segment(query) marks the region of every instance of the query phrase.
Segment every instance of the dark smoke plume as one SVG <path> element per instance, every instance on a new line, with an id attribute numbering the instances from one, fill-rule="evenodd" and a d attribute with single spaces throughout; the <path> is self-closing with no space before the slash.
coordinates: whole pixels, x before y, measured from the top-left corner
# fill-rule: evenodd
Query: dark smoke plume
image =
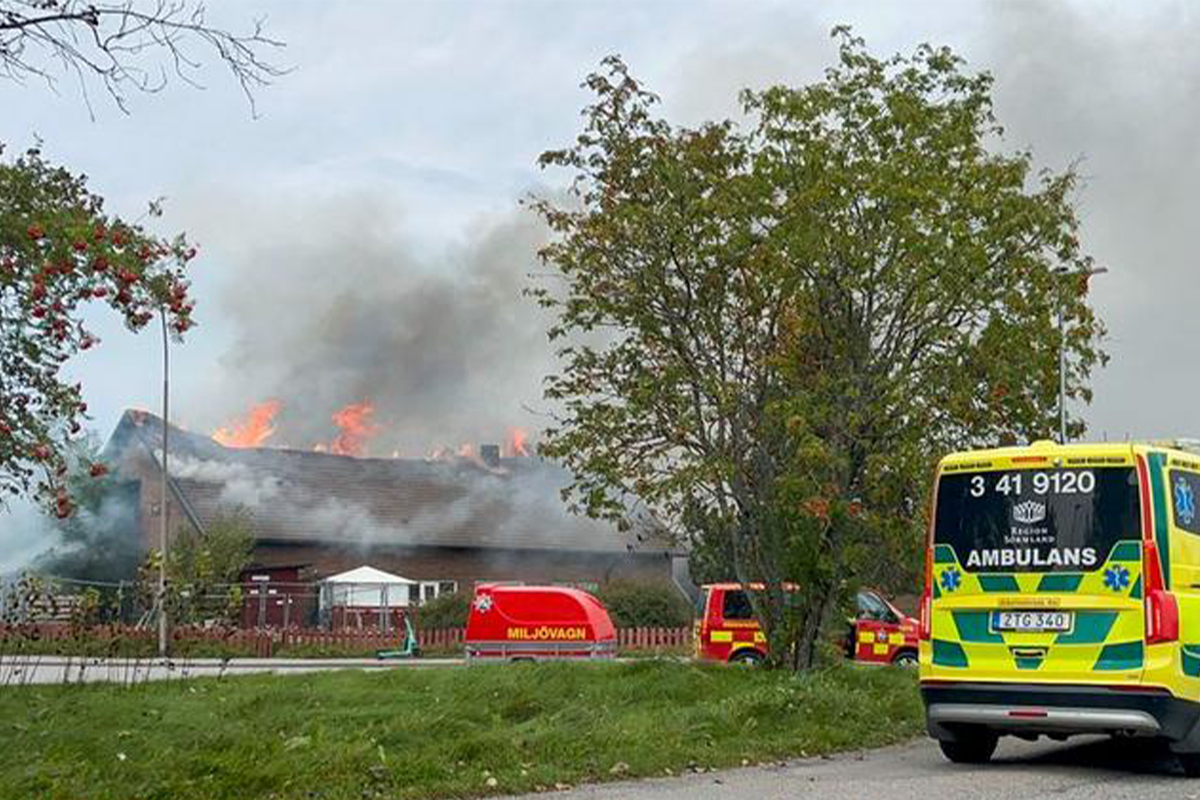
<path id="1" fill-rule="evenodd" d="M 332 440 L 337 433 L 330 416 L 345 404 L 370 401 L 380 433 L 369 442 L 367 455 L 418 457 L 442 446 L 501 441 L 510 427 L 537 428 L 540 421 L 523 408 L 540 405 L 541 381 L 552 363 L 543 314 L 522 294 L 544 232 L 535 219 L 519 213 L 485 227 L 469 242 L 438 256 L 416 258 L 411 243 L 394 231 L 372 223 L 388 213 L 367 196 L 352 202 L 296 208 L 286 223 L 268 213 L 255 227 L 290 233 L 263 237 L 261 246 L 244 244 L 237 258 L 236 281 L 226 292 L 219 309 L 236 331 L 235 341 L 214 380 L 220 395 L 209 405 L 224 417 L 212 415 L 208 424 L 215 425 L 243 412 L 253 402 L 275 397 L 283 403 L 269 444 L 309 447 Z"/>

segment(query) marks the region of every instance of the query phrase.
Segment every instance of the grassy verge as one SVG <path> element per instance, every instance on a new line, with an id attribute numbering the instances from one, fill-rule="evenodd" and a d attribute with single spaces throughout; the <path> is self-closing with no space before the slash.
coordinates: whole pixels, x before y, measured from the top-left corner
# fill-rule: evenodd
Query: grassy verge
<path id="1" fill-rule="evenodd" d="M 13 640 L 0 642 L 0 658 L 52 656 L 90 658 L 116 658 L 149 659 L 157 657 L 157 641 L 152 638 L 137 639 L 76 637 L 67 639 L 27 640 Z M 218 641 L 172 641 L 172 656 L 178 658 L 233 658 L 252 657 L 256 655 L 254 647 L 248 644 L 234 644 Z"/>
<path id="2" fill-rule="evenodd" d="M 66 639 L 10 641 L 0 643 L 0 658 L 52 656 L 93 658 L 121 658 L 152 659 L 157 657 L 157 641 L 151 638 L 137 639 L 104 639 L 79 637 Z M 193 658 L 253 658 L 259 656 L 252 643 L 213 640 L 196 640 L 180 639 L 171 643 L 171 657 L 178 660 Z M 389 645 L 381 644 L 379 648 L 355 646 L 301 644 L 273 647 L 272 658 L 373 658 L 376 649 L 401 646 L 398 640 Z M 425 649 L 424 655 L 432 657 L 461 656 L 462 647 L 445 647 Z"/>
<path id="3" fill-rule="evenodd" d="M 649 660 L 611 665 L 527 664 L 377 673 L 342 672 L 281 677 L 257 676 L 145 684 L 129 688 L 105 685 L 0 689 L 0 753 L 0 797 L 72 798 L 331 800 L 471 796 L 711 767 L 882 745 L 917 735 L 922 725 L 914 674 L 902 670 L 840 667 L 799 677 L 762 671 Z"/>

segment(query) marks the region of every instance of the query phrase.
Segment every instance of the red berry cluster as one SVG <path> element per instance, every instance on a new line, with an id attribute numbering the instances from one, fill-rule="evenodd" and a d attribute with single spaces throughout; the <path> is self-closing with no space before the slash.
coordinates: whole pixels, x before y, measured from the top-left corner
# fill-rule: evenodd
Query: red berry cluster
<path id="1" fill-rule="evenodd" d="M 23 314 L 22 346 L 4 354 L 6 382 L 0 404 L 0 463 L 14 479 L 0 485 L 0 491 L 17 491 L 21 485 L 31 489 L 36 469 L 46 477 L 36 487 L 59 517 L 69 516 L 75 508 L 64 483 L 67 467 L 62 445 L 80 432 L 87 407 L 82 398 L 82 386 L 63 382 L 60 368 L 74 353 L 94 349 L 101 340 L 84 326 L 79 314 L 83 303 L 101 302 L 119 312 L 133 331 L 146 326 L 161 311 L 177 337 L 194 326 L 194 308 L 184 271 L 198 251 L 182 237 L 169 241 L 157 239 L 140 228 L 102 215 L 98 202 L 82 202 L 75 206 L 51 203 L 48 212 L 26 222 L 24 239 L 0 241 L 0 292 L 13 299 Z M 94 479 L 107 474 L 106 465 L 96 463 L 83 466 Z"/>

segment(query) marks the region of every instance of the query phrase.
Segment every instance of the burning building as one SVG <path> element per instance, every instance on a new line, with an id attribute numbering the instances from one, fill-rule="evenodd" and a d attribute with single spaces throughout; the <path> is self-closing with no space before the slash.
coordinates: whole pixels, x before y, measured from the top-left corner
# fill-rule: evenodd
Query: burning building
<path id="1" fill-rule="evenodd" d="M 241 430 L 221 429 L 213 438 L 169 427 L 167 498 L 160 497 L 162 420 L 145 412 L 127 411 L 106 446 L 105 459 L 137 488 L 139 534 L 146 548 L 157 547 L 160 515 L 167 514 L 169 532 L 188 525 L 201 533 L 218 516 L 239 510 L 246 513 L 254 533 L 254 567 L 261 572 L 294 570 L 313 582 L 364 565 L 411 578 L 416 602 L 484 581 L 558 583 L 595 587 L 615 578 L 669 583 L 683 556 L 649 520 L 624 533 L 614 525 L 569 514 L 559 494 L 571 477 L 563 469 L 540 458 L 523 455 L 523 443 L 485 446 L 429 458 L 367 458 L 354 456 L 354 436 L 340 437 L 329 446 L 314 450 L 263 447 L 269 413 Z M 360 412 L 357 424 L 370 424 Z"/>

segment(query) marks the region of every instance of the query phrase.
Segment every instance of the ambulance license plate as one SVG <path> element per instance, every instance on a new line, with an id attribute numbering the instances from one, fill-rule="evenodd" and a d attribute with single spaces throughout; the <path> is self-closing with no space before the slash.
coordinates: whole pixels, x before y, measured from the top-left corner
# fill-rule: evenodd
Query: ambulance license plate
<path id="1" fill-rule="evenodd" d="M 992 630 L 997 631 L 1034 632 L 1062 632 L 1071 631 L 1073 624 L 1073 612 L 1055 611 L 998 611 L 992 613 Z"/>

